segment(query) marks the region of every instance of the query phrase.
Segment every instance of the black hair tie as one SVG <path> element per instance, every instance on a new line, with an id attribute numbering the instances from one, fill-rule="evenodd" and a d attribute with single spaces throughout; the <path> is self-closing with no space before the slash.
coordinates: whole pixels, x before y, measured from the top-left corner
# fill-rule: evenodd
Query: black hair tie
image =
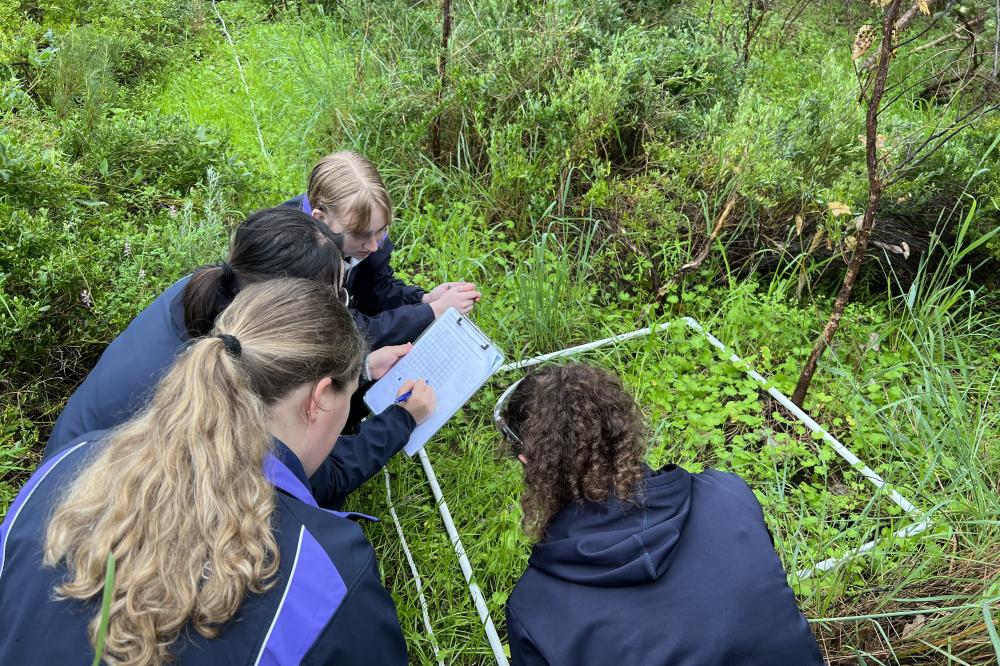
<path id="1" fill-rule="evenodd" d="M 222 271 L 222 276 L 218 283 L 218 287 L 222 294 L 231 301 L 235 296 L 234 284 L 235 282 L 235 275 L 233 270 L 228 262 L 222 261 L 215 265 Z"/>
<path id="2" fill-rule="evenodd" d="M 214 337 L 219 338 L 223 343 L 227 352 L 235 358 L 239 358 L 241 356 L 242 348 L 241 344 L 235 336 L 227 334 L 219 334 Z"/>
<path id="3" fill-rule="evenodd" d="M 223 272 L 222 276 L 222 280 L 224 284 L 228 285 L 232 283 L 234 277 L 234 273 L 231 266 L 225 261 L 223 261 L 218 264 L 218 266 Z"/>

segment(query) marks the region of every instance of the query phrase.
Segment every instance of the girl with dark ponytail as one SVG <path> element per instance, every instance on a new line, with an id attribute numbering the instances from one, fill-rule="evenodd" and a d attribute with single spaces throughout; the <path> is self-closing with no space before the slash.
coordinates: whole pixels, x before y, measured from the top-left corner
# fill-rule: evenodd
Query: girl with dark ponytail
<path id="1" fill-rule="evenodd" d="M 359 664 L 406 664 L 406 649 L 391 598 L 381 584 L 373 550 L 352 515 L 320 510 L 307 488 L 307 478 L 327 457 L 346 419 L 366 347 L 334 287 L 310 280 L 276 279 L 243 288 L 218 318 L 212 334 L 194 341 L 164 376 L 145 410 L 116 430 L 88 434 L 52 457 L 25 485 L 0 528 L 0 622 L 4 626 L 0 663 L 74 663 L 93 661 L 107 558 L 113 556 L 117 566 L 102 662 L 119 664 L 316 663 Z M 429 388 L 408 383 L 402 387 L 426 398 Z"/>
<path id="2" fill-rule="evenodd" d="M 215 320 L 241 289 L 250 284 L 277 277 L 295 277 L 311 279 L 335 286 L 340 285 L 342 260 L 336 236 L 308 216 L 288 209 L 271 208 L 254 212 L 236 229 L 231 240 L 229 257 L 225 262 L 200 268 L 172 285 L 133 320 L 123 333 L 111 342 L 88 377 L 70 398 L 55 424 L 44 453 L 48 456 L 83 433 L 110 428 L 125 421 L 145 405 L 153 389 L 176 355 L 197 338 L 211 330 Z"/>
<path id="3" fill-rule="evenodd" d="M 210 331 L 217 317 L 244 286 L 279 276 L 305 278 L 340 287 L 343 277 L 343 261 L 340 251 L 341 240 L 324 225 L 310 223 L 305 214 L 291 215 L 286 208 L 270 208 L 253 212 L 234 232 L 227 261 L 195 270 L 184 288 L 182 296 L 185 326 L 190 338 L 202 337 Z"/>
<path id="4" fill-rule="evenodd" d="M 342 286 L 344 260 L 339 249 L 339 237 L 309 215 L 285 206 L 253 212 L 234 232 L 227 261 L 197 269 L 193 274 L 181 279 L 153 301 L 105 350 L 94 369 L 71 397 L 56 422 L 45 449 L 46 459 L 84 433 L 112 428 L 128 420 L 148 403 L 152 390 L 177 356 L 200 337 L 206 335 L 237 294 L 251 285 L 279 277 L 307 278 L 332 287 L 346 306 L 346 292 Z M 375 473 L 407 442 L 415 425 L 427 417 L 427 407 L 418 400 L 391 407 L 365 424 L 357 436 L 345 437 L 334 456 L 311 480 L 318 500 L 327 507 L 337 508 L 348 494 Z M 385 372 L 408 347 L 378 349 L 362 364 L 377 376 Z"/>
<path id="5" fill-rule="evenodd" d="M 523 379 L 514 387 L 498 425 L 524 469 L 522 502 L 525 530 L 536 541 L 526 570 L 509 597 L 506 621 L 514 665 L 571 664 L 578 666 L 605 664 L 820 665 L 823 661 L 805 618 L 800 611 L 774 548 L 759 503 L 747 484 L 735 475 L 710 469 L 695 475 L 673 464 L 654 471 L 645 465 L 647 429 L 637 404 L 616 376 L 586 364 L 551 367 Z"/>

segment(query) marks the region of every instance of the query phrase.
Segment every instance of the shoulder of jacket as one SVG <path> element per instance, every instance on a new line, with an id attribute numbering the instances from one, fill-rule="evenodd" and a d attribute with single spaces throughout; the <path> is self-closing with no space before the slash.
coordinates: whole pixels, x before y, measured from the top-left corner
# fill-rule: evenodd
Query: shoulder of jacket
<path id="1" fill-rule="evenodd" d="M 279 511 L 286 512 L 291 519 L 309 533 L 339 570 L 347 584 L 361 572 L 366 564 L 374 555 L 374 548 L 368 540 L 360 524 L 351 518 L 315 506 L 311 506 L 291 496 L 278 491 L 278 500 Z"/>

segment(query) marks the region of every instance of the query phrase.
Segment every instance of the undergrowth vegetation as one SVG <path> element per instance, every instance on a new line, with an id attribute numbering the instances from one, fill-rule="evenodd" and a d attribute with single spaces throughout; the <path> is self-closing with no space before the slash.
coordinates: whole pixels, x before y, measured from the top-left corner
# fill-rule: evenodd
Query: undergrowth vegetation
<path id="1" fill-rule="evenodd" d="M 883 200 L 860 290 L 817 374 L 806 410 L 919 510 L 909 516 L 710 345 L 680 322 L 693 316 L 781 391 L 790 393 L 839 283 L 866 195 L 864 118 L 850 45 L 870 3 L 772 2 L 754 38 L 739 37 L 741 2 L 607 0 L 454 2 L 445 78 L 440 78 L 440 2 L 166 2 L 0 0 L 0 353 L 0 512 L 34 467 L 56 414 L 106 344 L 161 290 L 196 266 L 221 258 L 230 230 L 248 211 L 298 195 L 314 160 L 336 147 L 357 149 L 378 164 L 397 203 L 394 262 L 401 277 L 424 287 L 455 278 L 476 281 L 484 293 L 474 319 L 514 360 L 670 320 L 667 331 L 587 356 L 621 374 L 651 420 L 650 462 L 728 469 L 745 477 L 760 499 L 791 582 L 832 664 L 995 663 L 1000 648 L 990 604 L 1000 595 L 999 501 L 1000 361 L 997 262 L 1000 258 L 997 114 L 985 115 L 900 177 Z M 519 526 L 519 467 L 504 456 L 489 415 L 512 376 L 496 376 L 438 435 L 428 449 L 494 620 L 502 627 L 504 603 L 531 550 Z M 415 663 L 433 663 L 435 643 L 445 663 L 490 663 L 490 651 L 422 472 L 415 462 L 400 456 L 389 465 L 391 491 L 428 597 L 433 639 L 425 631 L 413 580 L 391 523 L 369 527 Z M 883 115 L 881 129 L 892 151 L 912 150 L 922 131 L 961 114 L 962 102 L 908 91 Z M 387 517 L 386 488 L 378 476 L 351 500 L 352 508 Z M 901 51 L 895 72 L 926 73 L 939 55 Z M 874 540 L 877 546 L 830 572 L 801 573 Z M 925 20 L 927 42 L 954 29 Z M 926 519 L 928 527 L 906 538 L 893 535 Z M 706 261 L 673 279 L 703 249 Z"/>

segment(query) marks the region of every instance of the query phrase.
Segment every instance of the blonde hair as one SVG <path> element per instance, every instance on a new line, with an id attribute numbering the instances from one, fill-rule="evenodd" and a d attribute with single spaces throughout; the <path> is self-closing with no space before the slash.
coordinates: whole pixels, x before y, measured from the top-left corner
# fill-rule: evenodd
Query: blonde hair
<path id="1" fill-rule="evenodd" d="M 58 503 L 47 528 L 43 563 L 49 567 L 64 563 L 68 574 L 56 590 L 57 597 L 94 601 L 102 591 L 107 553 L 117 558 L 117 571 L 105 653 L 114 664 L 159 663 L 170 659 L 170 646 L 189 623 L 201 635 L 211 639 L 236 613 L 247 594 L 263 592 L 274 585 L 280 558 L 271 523 L 276 504 L 274 488 L 263 474 L 263 463 L 272 446 L 267 429 L 268 409 L 297 386 L 330 376 L 336 390 L 343 391 L 360 371 L 365 344 L 333 287 L 309 280 L 284 278 L 247 286 L 219 316 L 212 337 L 202 338 L 182 354 L 160 383 L 147 409 L 109 435 Z M 99 612 L 88 625 L 91 644 L 96 642 Z"/>
<path id="2" fill-rule="evenodd" d="M 376 167 L 366 158 L 352 151 L 340 151 L 326 156 L 313 168 L 308 181 L 307 196 L 312 207 L 321 209 L 335 217 L 351 233 L 363 233 L 368 230 L 373 210 L 379 209 L 383 210 L 388 226 L 392 221 L 393 208 L 387 189 Z"/>

